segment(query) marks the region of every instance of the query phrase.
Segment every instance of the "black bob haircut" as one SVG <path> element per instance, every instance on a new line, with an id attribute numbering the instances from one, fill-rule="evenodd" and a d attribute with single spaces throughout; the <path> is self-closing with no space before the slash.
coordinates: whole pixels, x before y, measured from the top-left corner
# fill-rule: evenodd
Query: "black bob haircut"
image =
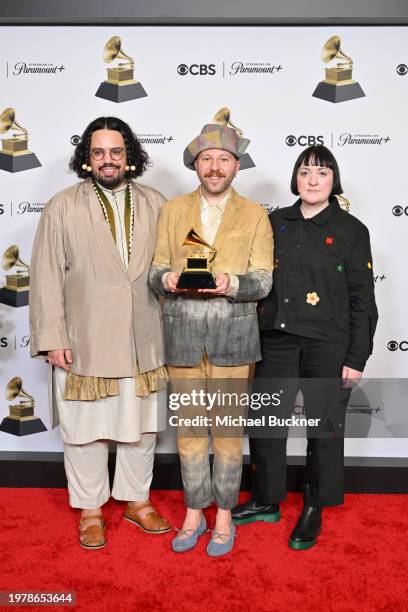
<path id="1" fill-rule="evenodd" d="M 303 165 L 310 166 L 310 165 L 330 168 L 333 172 L 333 187 L 330 195 L 340 195 L 343 191 L 340 178 L 340 171 L 336 160 L 334 156 L 328 148 L 322 145 L 315 145 L 309 147 L 302 152 L 296 161 L 293 171 L 291 181 L 291 190 L 294 195 L 299 195 L 297 184 L 297 173 L 300 166 Z"/>
<path id="2" fill-rule="evenodd" d="M 136 136 L 132 131 L 128 124 L 116 117 L 99 117 L 90 123 L 86 128 L 76 149 L 69 163 L 69 168 L 76 173 L 78 177 L 83 179 L 89 177 L 91 174 L 82 168 L 83 164 L 90 165 L 90 153 L 91 139 L 94 132 L 101 129 L 113 130 L 120 132 L 125 142 L 127 165 L 136 167 L 134 171 L 130 170 L 126 172 L 126 178 L 136 178 L 142 175 L 146 170 L 150 164 L 149 156 L 143 149 Z"/>

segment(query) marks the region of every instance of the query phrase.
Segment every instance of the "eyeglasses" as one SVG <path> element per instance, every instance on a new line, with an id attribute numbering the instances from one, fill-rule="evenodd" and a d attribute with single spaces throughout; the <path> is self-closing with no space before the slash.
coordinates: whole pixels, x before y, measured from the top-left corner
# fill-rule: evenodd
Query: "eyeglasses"
<path id="1" fill-rule="evenodd" d="M 92 149 L 90 154 L 92 158 L 96 161 L 100 161 L 104 159 L 106 152 L 110 154 L 111 159 L 118 161 L 122 159 L 124 155 L 124 149 L 120 147 L 115 147 L 107 150 L 99 148 Z"/>

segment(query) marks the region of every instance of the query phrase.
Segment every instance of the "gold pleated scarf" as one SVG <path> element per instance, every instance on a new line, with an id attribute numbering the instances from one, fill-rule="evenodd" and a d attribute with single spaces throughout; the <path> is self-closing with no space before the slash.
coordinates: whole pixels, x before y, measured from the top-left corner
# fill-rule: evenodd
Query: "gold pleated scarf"
<path id="1" fill-rule="evenodd" d="M 109 396 L 115 396 L 119 395 L 119 378 L 107 378 L 88 376 L 82 376 L 68 371 L 64 394 L 64 400 L 94 401 L 102 399 Z M 141 374 L 136 364 L 135 383 L 135 395 L 141 397 L 147 396 L 151 393 L 161 390 L 165 388 L 168 380 L 168 374 L 165 365 L 158 368 Z"/>

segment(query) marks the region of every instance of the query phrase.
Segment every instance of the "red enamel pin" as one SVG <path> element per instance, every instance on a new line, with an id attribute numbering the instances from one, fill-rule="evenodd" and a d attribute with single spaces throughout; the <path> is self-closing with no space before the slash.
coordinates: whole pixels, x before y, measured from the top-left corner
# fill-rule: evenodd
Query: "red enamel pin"
<path id="1" fill-rule="evenodd" d="M 332 245 L 334 241 L 334 240 L 333 236 L 327 236 L 325 240 L 325 243 L 328 245 Z"/>

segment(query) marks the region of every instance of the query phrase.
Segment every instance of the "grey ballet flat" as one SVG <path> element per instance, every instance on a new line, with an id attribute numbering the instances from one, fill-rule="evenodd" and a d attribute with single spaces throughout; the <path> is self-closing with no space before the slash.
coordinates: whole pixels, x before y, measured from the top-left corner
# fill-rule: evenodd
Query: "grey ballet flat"
<path id="1" fill-rule="evenodd" d="M 211 539 L 207 547 L 207 555 L 214 557 L 218 557 L 226 554 L 230 552 L 233 547 L 236 534 L 235 535 L 236 529 L 234 523 L 231 523 L 231 532 L 226 541 L 222 543 L 215 542 L 215 539 L 221 536 L 226 536 L 226 534 L 222 534 L 214 531 Z"/>
<path id="2" fill-rule="evenodd" d="M 189 550 L 195 547 L 197 543 L 199 536 L 203 535 L 206 531 L 207 527 L 205 516 L 203 514 L 199 527 L 196 529 L 179 530 L 178 534 L 172 541 L 172 550 L 175 552 L 184 552 Z M 189 533 L 188 537 L 180 537 L 181 535 L 185 535 Z"/>

